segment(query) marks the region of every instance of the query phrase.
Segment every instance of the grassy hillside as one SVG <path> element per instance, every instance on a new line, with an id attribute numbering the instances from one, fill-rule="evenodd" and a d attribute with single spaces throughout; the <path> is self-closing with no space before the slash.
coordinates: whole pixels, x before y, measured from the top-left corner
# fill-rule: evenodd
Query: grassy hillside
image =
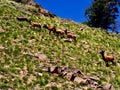
<path id="1" fill-rule="evenodd" d="M 67 90 L 88 89 L 92 90 L 93 88 L 88 85 L 85 85 L 70 81 L 71 80 L 64 79 L 58 76 L 55 76 L 50 73 L 43 70 L 42 67 L 56 66 L 73 68 L 81 70 L 86 76 L 95 77 L 99 78 L 98 85 L 103 86 L 108 83 L 112 84 L 116 90 L 120 89 L 120 40 L 116 35 L 112 33 L 111 35 L 106 34 L 103 30 L 96 28 L 91 28 L 85 25 L 81 24 L 71 21 L 59 18 L 59 17 L 52 18 L 46 17 L 42 15 L 35 15 L 30 12 L 31 11 L 37 11 L 37 8 L 36 8 L 32 6 L 19 4 L 12 1 L 2 0 L 0 0 L 0 89 L 4 90 L 9 89 L 13 89 L 20 90 L 18 89 L 27 90 L 33 89 L 38 90 L 52 90 Z M 76 43 L 72 42 L 64 42 L 64 38 L 60 36 L 56 35 L 52 34 L 54 33 L 49 34 L 48 30 L 42 27 L 43 28 L 35 28 L 31 26 L 28 22 L 23 22 L 16 20 L 18 19 L 15 18 L 19 16 L 23 16 L 28 18 L 28 19 L 38 23 L 50 25 L 54 25 L 60 28 L 67 29 L 74 32 L 77 36 L 77 40 Z M 115 55 L 116 66 L 111 65 L 108 67 L 106 67 L 104 62 L 102 59 L 101 55 L 98 53 L 102 50 L 106 50 L 108 54 L 112 55 L 111 54 Z M 38 58 L 39 56 L 44 58 L 42 59 Z M 83 31 L 79 30 L 83 27 Z M 72 73 L 72 68 L 71 71 Z"/>

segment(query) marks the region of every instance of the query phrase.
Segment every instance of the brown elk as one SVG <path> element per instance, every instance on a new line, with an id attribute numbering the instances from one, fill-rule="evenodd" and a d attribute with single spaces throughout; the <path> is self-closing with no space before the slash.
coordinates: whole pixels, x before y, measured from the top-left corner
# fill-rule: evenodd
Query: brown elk
<path id="1" fill-rule="evenodd" d="M 65 31 L 64 31 L 68 38 L 73 38 L 74 40 L 75 42 L 76 40 L 76 35 L 72 32 L 68 32 L 67 28 Z"/>
<path id="2" fill-rule="evenodd" d="M 55 34 L 55 27 L 53 26 L 47 26 L 46 23 L 43 27 L 49 30 L 49 33 L 54 32 Z"/>
<path id="3" fill-rule="evenodd" d="M 111 62 L 112 62 L 113 66 L 115 64 L 114 59 L 115 59 L 114 56 L 109 56 L 105 54 L 107 53 L 103 50 L 99 53 L 103 56 L 102 57 L 105 62 L 107 67 L 109 66 L 108 63 Z"/>
<path id="4" fill-rule="evenodd" d="M 65 33 L 63 30 L 56 27 L 55 26 L 55 30 L 56 34 L 59 34 L 64 35 Z"/>
<path id="5" fill-rule="evenodd" d="M 29 20 L 25 17 L 20 16 L 16 18 L 20 21 L 25 21 L 29 22 Z"/>
<path id="6" fill-rule="evenodd" d="M 30 24 L 34 27 L 40 27 L 40 29 L 42 25 L 39 23 L 34 22 L 30 21 Z"/>

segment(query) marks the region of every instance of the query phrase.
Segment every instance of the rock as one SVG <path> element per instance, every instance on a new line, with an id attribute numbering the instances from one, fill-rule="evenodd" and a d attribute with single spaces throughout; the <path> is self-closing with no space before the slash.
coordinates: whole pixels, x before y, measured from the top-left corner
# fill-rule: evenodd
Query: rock
<path id="1" fill-rule="evenodd" d="M 78 83 L 85 84 L 86 84 L 86 80 L 82 78 L 78 77 L 75 77 L 74 81 Z"/>
<path id="2" fill-rule="evenodd" d="M 36 56 L 39 60 L 44 61 L 48 58 L 47 57 L 45 54 L 35 54 L 35 58 Z"/>
<path id="3" fill-rule="evenodd" d="M 76 58 L 74 57 L 68 57 L 72 60 L 76 60 Z"/>
<path id="4" fill-rule="evenodd" d="M 62 78 L 65 78 L 69 80 L 71 80 L 73 73 L 68 73 Z"/>
<path id="5" fill-rule="evenodd" d="M 72 42 L 72 39 L 63 39 L 64 42 Z"/>
<path id="6" fill-rule="evenodd" d="M 99 81 L 101 79 L 98 77 L 90 77 L 91 80 L 95 81 Z"/>
<path id="7" fill-rule="evenodd" d="M 103 86 L 103 90 L 114 90 L 112 85 L 110 84 L 105 84 L 107 85 Z"/>
<path id="8" fill-rule="evenodd" d="M 84 73 L 82 71 L 78 70 L 75 72 L 77 73 L 84 76 Z"/>
<path id="9" fill-rule="evenodd" d="M 43 74 L 42 73 L 38 73 L 39 76 L 43 76 Z"/>
<path id="10" fill-rule="evenodd" d="M 59 76 L 63 77 L 68 73 L 65 71 L 61 72 L 61 75 Z"/>
<path id="11" fill-rule="evenodd" d="M 50 66 L 52 67 L 48 67 L 48 72 L 55 73 L 59 75 L 61 75 L 61 72 L 60 67 L 54 66 Z"/>
<path id="12" fill-rule="evenodd" d="M 102 87 L 98 87 L 94 90 L 103 90 Z"/>
<path id="13" fill-rule="evenodd" d="M 93 81 L 95 80 L 87 79 L 88 83 L 92 85 L 97 85 L 97 82 Z"/>
<path id="14" fill-rule="evenodd" d="M 57 67 L 53 66 L 50 66 L 52 67 L 48 67 L 48 72 L 52 73 L 55 69 Z"/>
<path id="15" fill-rule="evenodd" d="M 59 75 L 61 74 L 61 72 L 60 67 L 55 67 L 54 71 L 51 73 L 55 73 Z"/>

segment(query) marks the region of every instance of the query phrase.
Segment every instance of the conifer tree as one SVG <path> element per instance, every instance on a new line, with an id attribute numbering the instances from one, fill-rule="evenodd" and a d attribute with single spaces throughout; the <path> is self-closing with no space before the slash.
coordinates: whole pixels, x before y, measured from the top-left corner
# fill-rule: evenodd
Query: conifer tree
<path id="1" fill-rule="evenodd" d="M 116 20 L 119 15 L 119 11 L 118 8 L 120 5 L 120 0 L 94 0 L 92 4 L 89 8 L 87 8 L 85 12 L 85 16 L 86 16 L 88 21 L 87 22 L 88 25 L 92 27 L 100 27 L 104 29 L 108 29 L 114 31 L 115 31 L 116 25 Z"/>

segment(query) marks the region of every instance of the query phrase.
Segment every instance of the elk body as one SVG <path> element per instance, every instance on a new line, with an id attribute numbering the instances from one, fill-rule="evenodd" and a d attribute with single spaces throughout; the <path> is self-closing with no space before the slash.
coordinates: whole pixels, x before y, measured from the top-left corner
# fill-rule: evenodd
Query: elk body
<path id="1" fill-rule="evenodd" d="M 43 27 L 49 30 L 49 35 L 51 32 L 55 33 L 55 27 L 53 26 L 47 26 L 46 23 Z"/>
<path id="2" fill-rule="evenodd" d="M 68 30 L 66 30 L 64 31 L 68 38 L 73 38 L 74 40 L 75 42 L 76 40 L 76 35 L 72 32 L 68 32 Z"/>
<path id="3" fill-rule="evenodd" d="M 110 56 L 106 55 L 106 52 L 105 51 L 101 51 L 100 54 L 101 54 L 103 59 L 105 62 L 107 67 L 110 65 L 107 63 L 112 62 L 113 66 L 115 64 L 114 59 L 115 59 L 114 56 Z"/>
<path id="4" fill-rule="evenodd" d="M 57 34 L 64 35 L 65 33 L 63 30 L 56 27 L 55 28 L 55 33 Z"/>
<path id="5" fill-rule="evenodd" d="M 53 18 L 57 15 L 52 14 L 48 11 L 44 9 L 41 7 L 39 8 L 39 12 L 46 16 L 48 16 Z"/>
<path id="6" fill-rule="evenodd" d="M 34 27 L 40 27 L 41 29 L 41 24 L 39 23 L 34 22 L 30 21 L 30 24 Z"/>
<path id="7" fill-rule="evenodd" d="M 25 17 L 20 16 L 16 18 L 20 21 L 25 21 L 29 22 L 29 20 Z"/>

